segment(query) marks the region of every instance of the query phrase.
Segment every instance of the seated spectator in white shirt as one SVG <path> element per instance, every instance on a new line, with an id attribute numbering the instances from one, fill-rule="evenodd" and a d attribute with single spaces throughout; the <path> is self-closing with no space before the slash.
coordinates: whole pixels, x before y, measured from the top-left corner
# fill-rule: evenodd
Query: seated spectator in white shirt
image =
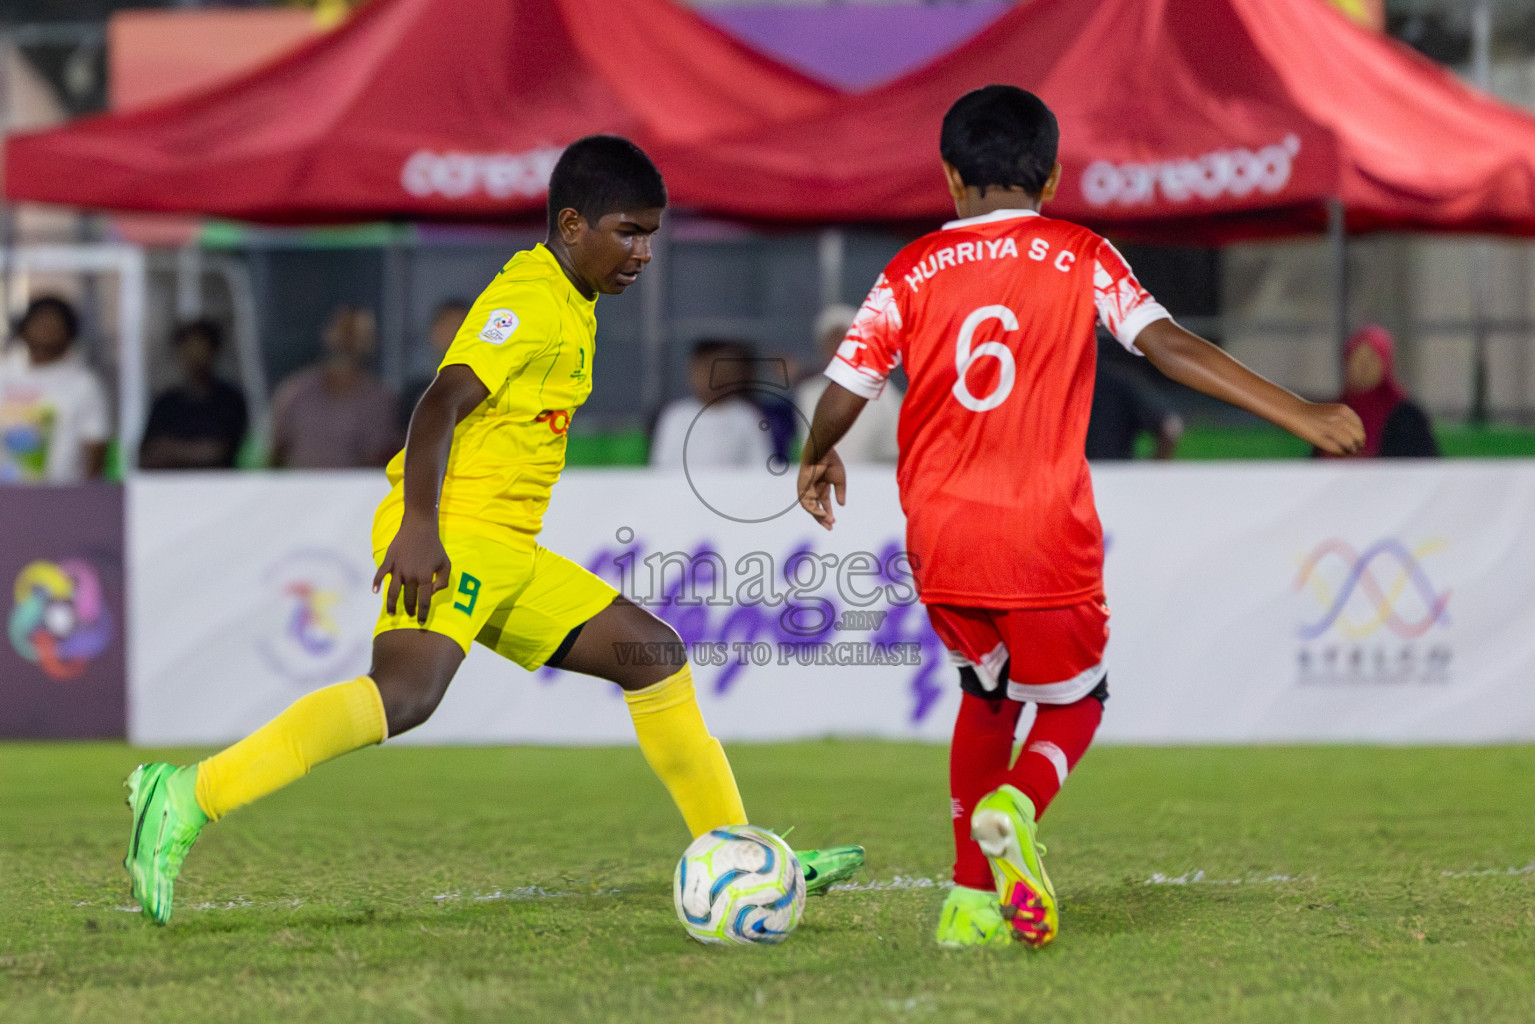
<path id="1" fill-rule="evenodd" d="M 836 447 L 836 451 L 845 462 L 895 463 L 898 456 L 897 430 L 903 394 L 893 384 L 886 387 L 880 398 L 868 402 L 856 421 Z M 799 412 L 798 441 L 803 444 L 817 404 L 830 381 L 821 371 L 832 360 L 858 312 L 848 305 L 834 305 L 823 309 L 815 324 L 815 336 L 820 363 L 816 372 L 799 384 L 795 392 L 795 403 Z"/>
<path id="2" fill-rule="evenodd" d="M 15 329 L 17 343 L 0 357 L 0 483 L 73 484 L 100 477 L 105 467 L 107 443 L 111 435 L 110 409 L 103 386 L 75 346 L 79 320 L 73 308 L 59 297 L 45 296 L 32 301 Z"/>
<path id="3" fill-rule="evenodd" d="M 690 468 L 766 466 L 773 455 L 770 428 L 762 412 L 742 394 L 749 384 L 754 351 L 748 343 L 724 339 L 702 339 L 692 346 L 687 375 L 692 396 L 673 401 L 663 408 L 651 439 L 650 465 L 671 468 L 686 466 Z"/>

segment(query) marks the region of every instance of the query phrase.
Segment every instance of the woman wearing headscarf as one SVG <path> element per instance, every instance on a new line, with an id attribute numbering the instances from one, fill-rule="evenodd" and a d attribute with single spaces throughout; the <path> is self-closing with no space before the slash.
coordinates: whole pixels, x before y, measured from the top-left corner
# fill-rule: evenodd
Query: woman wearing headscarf
<path id="1" fill-rule="evenodd" d="M 1441 454 L 1428 417 L 1420 406 L 1413 402 L 1395 375 L 1393 337 L 1383 326 L 1371 324 L 1362 327 L 1349 338 L 1344 351 L 1345 388 L 1340 400 L 1358 414 L 1365 428 L 1365 445 L 1355 457 L 1436 457 Z"/>

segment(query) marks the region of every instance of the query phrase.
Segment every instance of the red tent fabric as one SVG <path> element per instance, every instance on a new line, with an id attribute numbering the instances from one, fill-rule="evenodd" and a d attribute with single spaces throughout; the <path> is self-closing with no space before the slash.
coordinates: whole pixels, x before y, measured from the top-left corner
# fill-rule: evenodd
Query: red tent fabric
<path id="1" fill-rule="evenodd" d="M 954 51 L 897 81 L 790 123 L 664 152 L 662 164 L 676 201 L 720 214 L 776 221 L 837 222 L 931 220 L 953 215 L 938 167 L 937 145 L 942 113 L 964 91 L 992 82 L 1013 83 L 1038 93 L 1054 108 L 1061 122 L 1064 183 L 1049 212 L 1131 237 L 1168 241 L 1218 241 L 1321 229 L 1329 199 L 1344 201 L 1350 230 L 1448 230 L 1535 234 L 1535 119 L 1466 87 L 1443 69 L 1391 40 L 1357 26 L 1323 0 L 1030 0 Z"/>
<path id="2" fill-rule="evenodd" d="M 696 141 L 772 120 L 802 116 L 832 101 L 835 91 L 747 47 L 669 0 L 372 0 L 343 27 L 246 76 L 184 100 L 123 115 L 102 116 L 7 140 L 5 185 L 8 198 L 121 210 L 188 212 L 271 222 L 324 222 L 385 218 L 494 220 L 541 210 L 548 173 L 563 146 L 589 132 L 624 133 L 647 147 Z"/>

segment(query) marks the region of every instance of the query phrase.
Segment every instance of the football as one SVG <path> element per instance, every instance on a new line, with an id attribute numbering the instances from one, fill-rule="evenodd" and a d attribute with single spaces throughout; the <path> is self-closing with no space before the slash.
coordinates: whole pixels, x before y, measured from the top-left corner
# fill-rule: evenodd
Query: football
<path id="1" fill-rule="evenodd" d="M 679 918 L 688 934 L 702 943 L 775 944 L 783 941 L 796 927 L 802 914 L 805 898 L 804 873 L 796 855 L 780 837 L 759 827 L 744 825 L 715 829 L 700 836 L 684 851 L 674 874 L 674 903 Z"/>

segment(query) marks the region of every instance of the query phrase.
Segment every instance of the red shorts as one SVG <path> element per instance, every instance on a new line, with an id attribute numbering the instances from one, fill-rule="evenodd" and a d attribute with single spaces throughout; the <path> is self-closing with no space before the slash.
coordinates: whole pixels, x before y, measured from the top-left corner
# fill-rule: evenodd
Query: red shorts
<path id="1" fill-rule="evenodd" d="M 932 626 L 958 666 L 974 668 L 985 691 L 996 690 L 1006 665 L 1007 696 L 1015 700 L 1051 704 L 1072 704 L 1094 691 L 1106 674 L 1103 656 L 1108 637 L 1109 608 L 1100 600 L 1096 599 L 1061 608 L 995 610 L 939 604 L 927 605 Z"/>

